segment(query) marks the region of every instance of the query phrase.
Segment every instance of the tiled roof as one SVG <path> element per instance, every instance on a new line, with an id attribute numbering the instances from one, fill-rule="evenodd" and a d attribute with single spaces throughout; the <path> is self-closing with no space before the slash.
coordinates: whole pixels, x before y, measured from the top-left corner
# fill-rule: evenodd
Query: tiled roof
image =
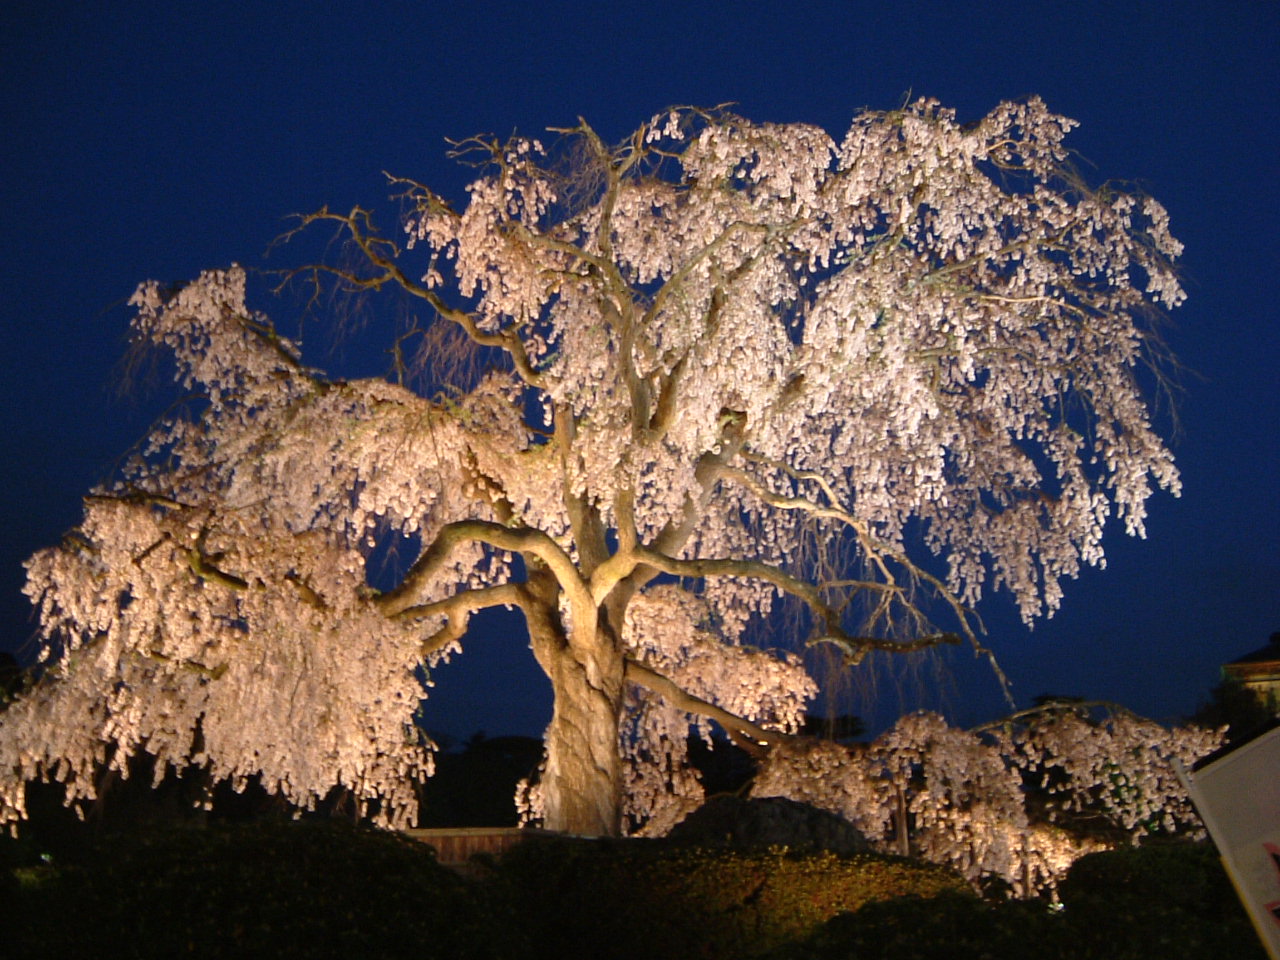
<path id="1" fill-rule="evenodd" d="M 1275 662 L 1280 662 L 1280 632 L 1271 636 L 1270 641 L 1267 645 L 1241 657 L 1226 665 L 1227 666 Z"/>

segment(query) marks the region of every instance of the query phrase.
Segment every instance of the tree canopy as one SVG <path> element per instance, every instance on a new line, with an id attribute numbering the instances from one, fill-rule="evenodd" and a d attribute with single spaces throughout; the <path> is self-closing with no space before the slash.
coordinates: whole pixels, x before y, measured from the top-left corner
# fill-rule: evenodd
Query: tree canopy
<path id="1" fill-rule="evenodd" d="M 1171 264 L 1181 249 L 1158 202 L 1110 185 L 1091 189 L 1072 172 L 1063 139 L 1074 124 L 1034 100 L 1004 104 L 969 126 L 932 100 L 857 116 L 841 141 L 807 124 L 757 124 L 724 110 L 670 109 L 611 147 L 586 123 L 553 131 L 555 142 L 477 137 L 454 146 L 478 170 L 460 206 L 415 181 L 391 181 L 406 207 L 403 243 L 378 232 L 367 209 L 308 214 L 299 228 L 336 224 L 349 255 L 301 274 L 351 294 L 396 287 L 423 309 L 394 342 L 397 357 L 417 343 L 432 372 L 418 393 L 401 378 L 327 379 L 246 300 L 242 268 L 211 271 L 179 289 L 144 283 L 133 296 L 135 337 L 170 351 L 190 403 L 155 430 L 116 480 L 87 496 L 81 526 L 29 561 L 27 592 L 38 608 L 50 666 L 45 680 L 0 717 L 0 821 L 22 817 L 24 780 L 52 775 L 76 798 L 93 795 L 93 770 L 145 749 L 165 765 L 197 764 L 239 784 L 254 776 L 305 807 L 341 783 L 387 823 L 407 822 L 432 759 L 410 724 L 421 693 L 417 670 L 457 651 L 472 613 L 500 605 L 520 610 L 555 697 L 543 777 L 525 800 L 553 829 L 613 834 L 690 789 L 684 731 L 714 721 L 751 749 L 767 749 L 794 731 L 815 688 L 794 652 L 774 650 L 770 614 L 782 602 L 799 614 L 800 641 L 835 644 L 853 666 L 868 652 L 964 641 L 984 653 L 972 607 L 986 591 L 1006 589 L 1028 621 L 1059 606 L 1062 581 L 1103 560 L 1103 527 L 1113 514 L 1139 535 L 1154 487 L 1178 492 L 1178 472 L 1152 424 L 1137 371 L 1159 350 L 1154 324 L 1184 297 Z M 382 537 L 408 536 L 420 551 L 393 588 L 370 587 L 366 561 Z"/>

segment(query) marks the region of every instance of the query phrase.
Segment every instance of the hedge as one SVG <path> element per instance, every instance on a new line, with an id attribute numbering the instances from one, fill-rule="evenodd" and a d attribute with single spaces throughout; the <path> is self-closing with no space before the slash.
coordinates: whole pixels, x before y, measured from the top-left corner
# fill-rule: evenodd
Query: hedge
<path id="1" fill-rule="evenodd" d="M 152 833 L 112 836 L 85 850 L 77 861 L 29 864 L 9 869 L 6 901 L 15 908 L 0 945 L 0 953 L 17 957 L 230 958 L 413 958 L 507 958 L 524 949 L 502 938 L 518 926 L 493 914 L 502 907 L 489 902 L 482 891 L 436 863 L 430 849 L 388 833 L 356 828 L 332 821 L 294 822 L 267 821 L 249 824 L 173 827 Z"/>
<path id="2" fill-rule="evenodd" d="M 689 847 L 658 841 L 587 841 L 541 840 L 524 843 L 503 857 L 497 874 L 531 938 L 547 956 L 588 956 L 620 960 L 670 957 L 749 958 L 804 936 L 835 915 L 877 901 L 913 894 L 926 897 L 967 888 L 963 880 L 952 871 L 922 862 L 871 854 L 840 858 L 830 853 L 796 854 L 782 848 L 754 851 Z"/>
<path id="3" fill-rule="evenodd" d="M 1263 952 L 1210 845 L 1169 844 L 1097 854 L 1078 860 L 1061 886 L 1061 908 L 1039 901 L 981 900 L 955 874 L 936 866 L 895 857 L 693 847 L 662 841 L 529 840 L 494 862 L 481 880 L 466 880 L 438 864 L 428 846 L 332 821 L 178 826 L 107 838 L 47 863 L 23 843 L 0 843 L 1 956 L 26 957 L 222 957 L 521 960 L 551 956 L 606 960 L 767 957 L 771 960 L 948 960 L 971 957 L 992 960 L 1263 960 Z"/>
<path id="4" fill-rule="evenodd" d="M 1061 906 L 1037 900 L 993 902 L 968 894 L 945 893 L 933 898 L 910 897 L 872 904 L 832 919 L 803 940 L 782 946 L 770 956 L 771 960 L 951 960 L 962 958 L 1006 960 L 1266 960 L 1262 948 L 1211 845 L 1171 844 L 1092 854 L 1076 862 L 1061 887 Z"/>

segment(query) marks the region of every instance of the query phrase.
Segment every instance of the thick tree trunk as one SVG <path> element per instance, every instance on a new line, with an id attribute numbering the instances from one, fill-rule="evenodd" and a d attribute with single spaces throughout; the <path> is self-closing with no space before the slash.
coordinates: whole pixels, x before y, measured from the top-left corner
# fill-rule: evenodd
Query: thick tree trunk
<path id="1" fill-rule="evenodd" d="M 578 662 L 568 650 L 562 650 L 551 667 L 555 711 L 545 735 L 546 763 L 541 782 L 545 812 L 544 825 L 547 829 L 588 836 L 617 836 L 621 828 L 622 771 L 618 735 L 622 685 L 622 662 L 617 656 L 617 668 L 608 670 L 606 676 L 589 676 L 597 672 Z"/>
<path id="2" fill-rule="evenodd" d="M 534 654 L 552 682 L 554 701 L 553 718 L 545 734 L 546 761 L 540 784 L 543 798 L 544 828 L 584 836 L 617 836 L 621 830 L 622 768 L 619 746 L 619 727 L 624 679 L 624 661 L 618 640 L 603 617 L 599 624 L 591 624 L 570 643 L 555 607 L 555 580 L 535 576 L 528 585 L 529 592 L 539 599 L 525 608 Z"/>

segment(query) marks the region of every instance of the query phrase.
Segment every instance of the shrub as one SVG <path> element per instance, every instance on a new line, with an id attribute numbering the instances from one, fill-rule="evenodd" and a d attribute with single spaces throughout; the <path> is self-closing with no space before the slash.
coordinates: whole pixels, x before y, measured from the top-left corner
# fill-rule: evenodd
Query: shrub
<path id="1" fill-rule="evenodd" d="M 72 861 L 14 863 L 19 846 L 8 847 L 2 902 L 12 908 L 0 954 L 19 957 L 129 957 L 414 958 L 521 958 L 590 956 L 599 960 L 769 957 L 773 960 L 925 960 L 978 957 L 994 960 L 1157 960 L 1262 959 L 1263 953 L 1211 846 L 1164 844 L 1091 855 L 1077 862 L 1060 888 L 1065 908 L 1054 913 L 1044 901 L 983 901 L 954 873 L 922 862 L 882 856 L 690 847 L 663 841 L 531 839 L 501 858 L 483 882 L 466 881 L 438 864 L 428 847 L 388 834 L 328 821 L 259 823 L 176 827 L 103 839 Z"/>
<path id="2" fill-rule="evenodd" d="M 1085 856 L 1073 865 L 1059 891 L 1073 941 L 1090 955 L 1120 960 L 1177 957 L 1181 960 L 1211 960 L 1225 956 L 1238 960 L 1264 959 L 1263 949 L 1212 844 L 1169 843 L 1127 848 Z"/>
<path id="3" fill-rule="evenodd" d="M 525 919 L 527 936 L 547 956 L 590 956 L 599 958 L 750 957 L 805 935 L 834 915 L 869 902 L 910 894 L 925 896 L 963 889 L 964 883 L 955 873 L 929 864 L 872 854 L 841 858 L 829 853 L 799 855 L 780 848 L 754 852 L 681 846 L 658 841 L 588 841 L 544 840 L 527 842 L 505 855 L 500 867 L 501 880 Z"/>
<path id="4" fill-rule="evenodd" d="M 836 916 L 803 941 L 783 946 L 768 956 L 770 960 L 967 960 L 972 957 L 988 960 L 1074 960 L 1078 955 L 1063 949 L 1063 928 L 1058 917 L 1051 916 L 1045 903 L 1033 900 L 1011 900 L 992 904 L 971 893 L 947 891 L 933 897 L 912 896 L 867 904 L 857 911 Z"/>
<path id="5" fill-rule="evenodd" d="M 1058 911 L 1042 900 L 987 902 L 971 894 L 945 892 L 929 899 L 915 896 L 871 904 L 833 918 L 805 939 L 779 948 L 769 960 L 952 960 L 957 957 L 990 960 L 1171 960 L 1264 960 L 1264 953 L 1211 846 L 1195 844 L 1168 844 L 1092 854 L 1074 864 L 1060 890 L 1064 906 Z"/>
<path id="6" fill-rule="evenodd" d="M 500 941 L 501 934 L 515 925 L 494 921 L 480 891 L 436 863 L 430 849 L 393 835 L 328 821 L 264 823 L 175 828 L 150 834 L 119 835 L 102 841 L 77 862 L 35 875 L 29 866 L 11 874 L 18 879 L 17 915 L 6 932 L 15 956 L 170 957 L 375 958 L 506 957 L 514 946 Z"/>

